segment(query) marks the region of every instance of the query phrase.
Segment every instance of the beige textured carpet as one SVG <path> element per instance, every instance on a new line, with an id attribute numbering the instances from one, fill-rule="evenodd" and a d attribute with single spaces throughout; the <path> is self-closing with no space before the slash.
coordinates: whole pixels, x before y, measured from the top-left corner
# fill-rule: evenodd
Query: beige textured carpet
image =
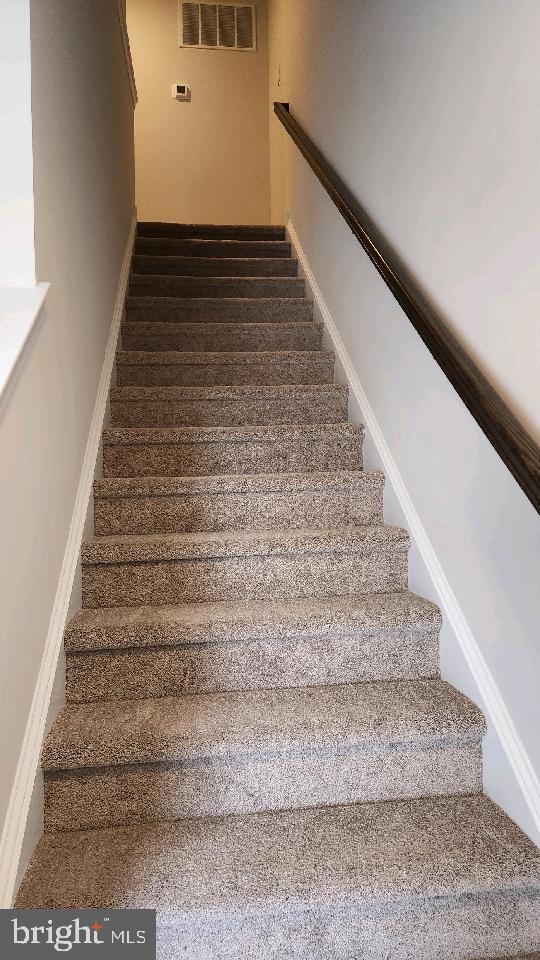
<path id="1" fill-rule="evenodd" d="M 111 424 L 103 435 L 104 475 L 95 486 L 95 536 L 83 546 L 83 607 L 66 630 L 67 703 L 47 738 L 43 754 L 46 831 L 19 890 L 19 907 L 156 907 L 161 959 L 471 960 L 522 955 L 540 949 L 540 852 L 481 791 L 484 720 L 477 707 L 439 677 L 438 636 L 442 618 L 435 605 L 407 591 L 408 532 L 383 522 L 383 474 L 362 468 L 363 427 L 347 422 L 347 388 L 333 384 L 333 354 L 321 346 L 322 331 L 282 228 L 139 224 L 111 404 Z"/>

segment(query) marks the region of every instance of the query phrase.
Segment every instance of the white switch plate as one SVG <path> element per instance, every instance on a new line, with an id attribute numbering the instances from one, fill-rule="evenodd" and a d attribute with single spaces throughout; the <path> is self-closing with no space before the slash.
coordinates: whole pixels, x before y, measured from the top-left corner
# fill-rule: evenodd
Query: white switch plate
<path id="1" fill-rule="evenodd" d="M 172 86 L 172 98 L 181 101 L 189 101 L 191 98 L 191 92 L 189 87 L 187 84 L 175 83 Z"/>

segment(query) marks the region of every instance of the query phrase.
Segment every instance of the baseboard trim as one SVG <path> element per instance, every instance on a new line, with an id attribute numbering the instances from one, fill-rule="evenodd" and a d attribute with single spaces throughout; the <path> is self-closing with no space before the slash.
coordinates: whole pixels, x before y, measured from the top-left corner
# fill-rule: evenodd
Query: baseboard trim
<path id="1" fill-rule="evenodd" d="M 291 219 L 288 219 L 287 230 L 293 247 L 336 354 L 344 370 L 350 390 L 362 412 L 365 426 L 371 437 L 379 455 L 388 481 L 392 486 L 404 515 L 408 527 L 431 579 L 440 605 L 455 636 L 480 694 L 483 708 L 494 728 L 528 808 L 536 828 L 540 834 L 540 781 L 526 752 L 496 683 L 441 565 L 389 448 L 328 307 L 323 297 Z"/>
<path id="2" fill-rule="evenodd" d="M 9 908 L 13 900 L 18 867 L 35 779 L 38 770 L 42 745 L 53 685 L 68 615 L 71 595 L 78 564 L 84 527 L 91 495 L 111 379 L 129 275 L 132 250 L 136 227 L 136 213 L 134 213 L 122 263 L 112 322 L 104 359 L 63 560 L 40 668 L 15 776 L 0 844 L 0 907 Z"/>

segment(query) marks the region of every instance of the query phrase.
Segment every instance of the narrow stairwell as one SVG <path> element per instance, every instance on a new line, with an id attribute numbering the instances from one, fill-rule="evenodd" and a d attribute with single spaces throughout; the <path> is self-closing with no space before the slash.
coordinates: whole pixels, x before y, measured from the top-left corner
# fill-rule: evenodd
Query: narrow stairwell
<path id="1" fill-rule="evenodd" d="M 347 422 L 347 389 L 333 383 L 333 355 L 321 348 L 322 332 L 282 227 L 216 227 L 147 223 L 139 225 L 111 404 L 111 425 L 104 433 L 104 476 L 95 486 L 95 536 L 83 546 L 83 605 L 66 632 L 67 703 L 44 743 L 45 832 L 18 892 L 18 907 L 156 907 L 160 958 L 287 960 L 466 960 L 513 956 L 540 949 L 540 852 L 482 792 L 481 742 L 485 726 L 480 710 L 438 676 L 438 608 L 407 590 L 408 533 L 383 522 L 383 475 L 362 469 L 363 427 Z"/>

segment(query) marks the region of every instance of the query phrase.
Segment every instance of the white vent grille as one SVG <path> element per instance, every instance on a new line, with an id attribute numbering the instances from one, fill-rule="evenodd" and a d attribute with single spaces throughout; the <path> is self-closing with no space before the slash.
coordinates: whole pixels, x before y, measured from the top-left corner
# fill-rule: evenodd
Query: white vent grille
<path id="1" fill-rule="evenodd" d="M 256 50 L 256 8 L 254 4 L 217 2 L 213 3 L 206 2 L 196 3 L 179 0 L 179 41 L 181 46 L 209 49 L 221 49 L 251 51 Z"/>

